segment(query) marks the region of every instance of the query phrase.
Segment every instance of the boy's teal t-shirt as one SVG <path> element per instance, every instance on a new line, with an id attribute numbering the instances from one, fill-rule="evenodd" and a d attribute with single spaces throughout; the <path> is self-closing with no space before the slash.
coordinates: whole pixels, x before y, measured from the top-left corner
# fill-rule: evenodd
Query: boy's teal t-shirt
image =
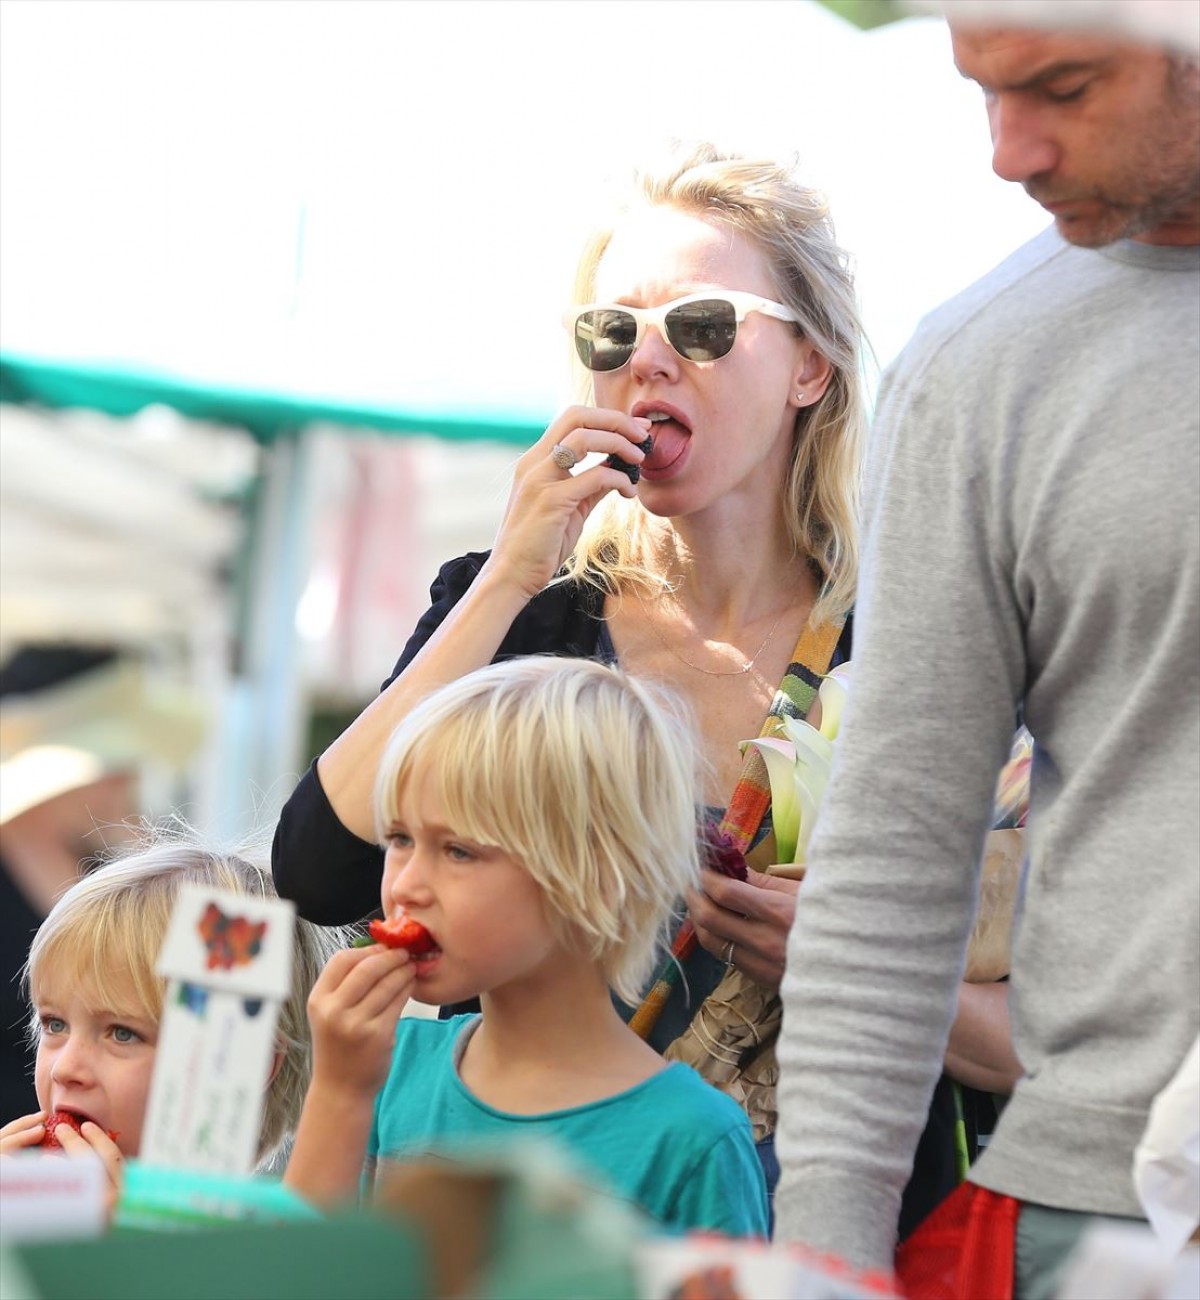
<path id="1" fill-rule="evenodd" d="M 597 1187 L 635 1203 L 666 1229 L 699 1230 L 766 1237 L 768 1230 L 767 1190 L 748 1119 L 736 1103 L 701 1079 L 689 1066 L 678 1062 L 631 1089 L 594 1104 L 538 1115 L 513 1115 L 493 1109 L 475 1097 L 460 1081 L 456 1063 L 479 1016 L 457 1016 L 447 1020 L 401 1019 L 389 1077 L 376 1100 L 369 1152 L 372 1158 L 411 1159 L 433 1151 L 443 1155 L 458 1149 L 489 1147 L 523 1137 L 551 1142 L 566 1151 L 584 1179 L 593 1178 Z"/>

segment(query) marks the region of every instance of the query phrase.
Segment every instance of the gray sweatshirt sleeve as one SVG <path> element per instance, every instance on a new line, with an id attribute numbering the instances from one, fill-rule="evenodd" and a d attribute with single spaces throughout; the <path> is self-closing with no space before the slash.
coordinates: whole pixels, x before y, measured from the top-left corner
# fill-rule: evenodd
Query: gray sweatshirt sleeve
<path id="1" fill-rule="evenodd" d="M 991 815 L 996 778 L 1010 745 L 1023 675 L 1020 625 L 1005 570 L 1010 548 L 953 392 L 915 343 L 883 385 L 868 461 L 864 563 L 857 613 L 852 689 L 790 941 L 784 999 L 778 1149 L 783 1173 L 776 1200 L 777 1234 L 870 1266 L 891 1266 L 900 1197 L 941 1067 L 975 903 L 980 852 Z"/>

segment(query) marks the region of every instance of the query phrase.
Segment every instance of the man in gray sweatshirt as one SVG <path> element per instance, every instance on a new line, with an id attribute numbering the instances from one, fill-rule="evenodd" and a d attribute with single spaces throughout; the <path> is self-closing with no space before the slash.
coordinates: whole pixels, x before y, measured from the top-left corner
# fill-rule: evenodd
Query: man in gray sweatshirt
<path id="1" fill-rule="evenodd" d="M 1084 34 L 953 25 L 956 64 L 983 88 L 998 175 L 1017 181 L 1054 216 L 1054 226 L 928 318 L 884 380 L 868 458 L 863 574 L 856 620 L 853 687 L 789 947 L 781 1062 L 777 1235 L 875 1266 L 892 1263 L 898 1200 L 944 1052 L 976 896 L 979 858 L 997 776 L 1019 719 L 1036 737 L 1026 875 L 1013 955 L 1011 1002 L 1015 1047 L 1025 1072 L 971 1181 L 1022 1201 L 1016 1247 L 1017 1295 L 1052 1295 L 1055 1272 L 1088 1215 L 1139 1216 L 1131 1163 L 1152 1099 L 1173 1075 L 1200 1029 L 1200 74 L 1193 58 Z"/>

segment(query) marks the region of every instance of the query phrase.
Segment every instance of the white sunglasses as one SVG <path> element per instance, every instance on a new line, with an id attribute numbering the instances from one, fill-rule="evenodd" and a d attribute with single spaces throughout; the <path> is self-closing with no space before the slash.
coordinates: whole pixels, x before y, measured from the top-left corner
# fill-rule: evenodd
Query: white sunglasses
<path id="1" fill-rule="evenodd" d="M 570 309 L 564 314 L 563 324 L 572 335 L 579 358 L 590 371 L 604 372 L 616 370 L 628 363 L 650 324 L 658 327 L 678 354 L 693 362 L 710 362 L 728 354 L 736 341 L 738 325 L 753 311 L 787 322 L 798 323 L 800 318 L 787 306 L 740 290 L 692 294 L 654 308 L 593 304 Z"/>

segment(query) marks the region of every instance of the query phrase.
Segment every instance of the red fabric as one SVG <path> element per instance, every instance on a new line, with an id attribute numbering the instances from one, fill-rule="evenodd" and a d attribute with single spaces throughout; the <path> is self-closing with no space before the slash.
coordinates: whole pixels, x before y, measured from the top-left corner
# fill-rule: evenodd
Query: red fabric
<path id="1" fill-rule="evenodd" d="M 896 1271 L 902 1295 L 908 1300 L 1013 1300 L 1016 1231 L 1021 1202 L 1011 1197 L 997 1194 L 968 1181 L 954 1191 L 897 1250 Z"/>

